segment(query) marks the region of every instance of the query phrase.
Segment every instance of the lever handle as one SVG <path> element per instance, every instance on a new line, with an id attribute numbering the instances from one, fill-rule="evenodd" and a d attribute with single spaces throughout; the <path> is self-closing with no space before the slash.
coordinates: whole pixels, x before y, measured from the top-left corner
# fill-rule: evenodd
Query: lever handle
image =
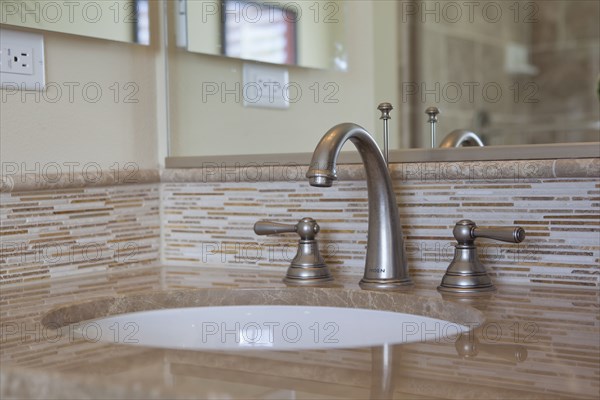
<path id="1" fill-rule="evenodd" d="M 282 224 L 268 221 L 259 221 L 254 224 L 254 232 L 258 235 L 267 235 L 296 232 L 302 240 L 314 240 L 317 233 L 319 232 L 320 228 L 316 221 L 311 218 L 303 218 L 295 225 Z"/>
<path id="2" fill-rule="evenodd" d="M 481 263 L 477 254 L 477 249 L 475 243 L 475 238 L 482 237 L 508 242 L 517 243 L 522 242 L 525 238 L 525 231 L 520 227 L 504 227 L 481 229 L 472 221 L 466 219 L 457 222 L 453 230 L 453 234 L 458 243 L 455 247 L 455 252 L 454 257 L 447 270 L 438 289 L 439 291 L 449 293 L 482 293 L 496 290 L 484 267 Z"/>
<path id="3" fill-rule="evenodd" d="M 267 221 L 257 221 L 254 226 L 254 232 L 258 235 L 268 235 L 286 233 L 292 233 L 297 231 L 297 225 L 291 225 L 273 222 Z"/>
<path id="4" fill-rule="evenodd" d="M 297 224 L 291 225 L 267 221 L 259 221 L 254 224 L 254 232 L 259 235 L 266 235 L 295 232 L 299 235 L 301 239 L 298 243 L 298 247 L 296 255 L 291 262 L 286 274 L 284 281 L 287 285 L 295 286 L 300 285 L 318 285 L 333 280 L 329 269 L 319 251 L 318 241 L 314 239 L 321 228 L 313 218 L 302 218 Z"/>
<path id="5" fill-rule="evenodd" d="M 492 239 L 505 242 L 514 243 L 518 243 L 522 242 L 525 238 L 525 230 L 520 227 L 513 228 L 507 227 L 495 227 L 484 229 L 480 228 L 476 228 L 472 230 L 472 235 L 475 239 L 479 237 Z"/>
<path id="6" fill-rule="evenodd" d="M 520 227 L 510 227 L 478 228 L 474 222 L 470 220 L 462 220 L 457 222 L 453 230 L 453 234 L 457 241 L 462 245 L 469 245 L 473 244 L 474 240 L 479 237 L 488 238 L 501 241 L 513 243 L 521 243 L 525 238 L 525 230 Z"/>

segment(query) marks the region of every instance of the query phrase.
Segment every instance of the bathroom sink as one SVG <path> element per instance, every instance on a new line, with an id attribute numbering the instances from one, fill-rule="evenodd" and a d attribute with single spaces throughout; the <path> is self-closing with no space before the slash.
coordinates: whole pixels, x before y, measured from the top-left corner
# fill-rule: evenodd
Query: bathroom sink
<path id="1" fill-rule="evenodd" d="M 173 308 L 128 313 L 85 321 L 75 327 L 74 332 L 87 340 L 171 349 L 210 350 L 256 350 L 260 349 L 285 350 L 350 348 L 428 341 L 446 341 L 453 343 L 459 333 L 468 331 L 470 327 L 457 323 L 429 317 L 398 312 L 356 308 L 300 305 L 230 305 L 220 306 Z"/>
<path id="2" fill-rule="evenodd" d="M 481 325 L 486 320 L 480 311 L 468 306 L 439 298 L 421 296 L 411 293 L 391 293 L 339 288 L 205 288 L 149 292 L 96 299 L 59 307 L 48 312 L 41 320 L 46 329 L 63 329 L 85 341 L 169 349 L 228 350 L 289 350 L 351 348 L 428 341 L 443 341 L 453 344 L 457 334 Z"/>

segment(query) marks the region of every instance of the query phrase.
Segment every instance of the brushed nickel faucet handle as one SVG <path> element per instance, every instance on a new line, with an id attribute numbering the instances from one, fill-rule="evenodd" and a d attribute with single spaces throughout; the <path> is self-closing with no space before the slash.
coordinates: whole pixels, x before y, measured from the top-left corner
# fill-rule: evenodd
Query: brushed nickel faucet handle
<path id="1" fill-rule="evenodd" d="M 258 235 L 271 235 L 285 233 L 291 233 L 296 232 L 296 225 L 291 225 L 273 222 L 267 221 L 257 221 L 254 226 L 254 232 Z"/>
<path id="2" fill-rule="evenodd" d="M 453 234 L 458 243 L 455 248 L 454 258 L 450 264 L 443 278 L 438 290 L 445 293 L 456 293 L 460 294 L 475 293 L 494 291 L 495 287 L 491 281 L 483 264 L 480 262 L 474 240 L 480 237 L 513 243 L 521 243 L 525 238 L 525 230 L 520 227 L 508 228 L 510 227 L 498 227 L 483 229 L 478 227 L 473 221 L 465 219 L 457 222 L 453 230 Z"/>
<path id="3" fill-rule="evenodd" d="M 316 236 L 320 230 L 316 220 L 309 218 L 302 218 L 297 224 L 293 225 L 279 223 L 267 221 L 259 221 L 254 224 L 254 232 L 258 235 L 269 235 L 287 233 L 297 233 L 300 237 L 297 253 L 291 263 L 283 280 L 286 284 L 293 285 L 318 285 L 333 280 L 331 274 L 320 253 Z"/>
<path id="4" fill-rule="evenodd" d="M 431 106 L 433 107 L 428 107 L 425 111 L 425 112 L 429 117 L 427 122 L 431 124 L 431 147 L 434 148 L 436 147 L 436 125 L 438 121 L 438 115 L 440 114 L 440 110 L 436 107 Z"/>
<path id="5" fill-rule="evenodd" d="M 311 218 L 302 218 L 297 224 L 293 225 L 279 223 L 267 221 L 259 221 L 254 224 L 254 232 L 258 235 L 269 235 L 287 233 L 297 233 L 302 240 L 314 240 L 317 233 L 319 232 L 320 228 L 316 221 Z"/>
<path id="6" fill-rule="evenodd" d="M 459 244 L 468 244 L 473 242 L 477 238 L 487 238 L 500 241 L 512 243 L 521 243 L 525 238 L 525 230 L 519 226 L 514 228 L 508 227 L 480 228 L 471 220 L 466 219 L 457 222 L 453 230 L 453 234 Z"/>

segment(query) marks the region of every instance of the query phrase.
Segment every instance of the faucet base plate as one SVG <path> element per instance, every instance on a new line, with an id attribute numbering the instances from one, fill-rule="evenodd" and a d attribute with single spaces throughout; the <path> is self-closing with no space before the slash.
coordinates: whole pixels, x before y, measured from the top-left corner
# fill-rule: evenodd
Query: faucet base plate
<path id="1" fill-rule="evenodd" d="M 284 283 L 289 286 L 322 286 L 331 282 L 334 280 L 331 276 L 319 278 L 291 278 L 286 276 L 283 280 Z"/>
<path id="2" fill-rule="evenodd" d="M 385 281 L 384 280 L 374 281 L 362 279 L 359 283 L 360 288 L 364 290 L 391 290 L 389 291 L 398 290 L 405 290 L 410 288 L 413 284 L 411 280 L 408 278 L 403 280 Z"/>
<path id="3" fill-rule="evenodd" d="M 452 286 L 447 286 L 441 285 L 437 287 L 437 291 L 445 293 L 464 294 L 474 294 L 481 293 L 492 292 L 496 291 L 496 287 L 491 284 L 488 286 L 483 285 L 479 286 L 466 286 L 462 287 Z"/>

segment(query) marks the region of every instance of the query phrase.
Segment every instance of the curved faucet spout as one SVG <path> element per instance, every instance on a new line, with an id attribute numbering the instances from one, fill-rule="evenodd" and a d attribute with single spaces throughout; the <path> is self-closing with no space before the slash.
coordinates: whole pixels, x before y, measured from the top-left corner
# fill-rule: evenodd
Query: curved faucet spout
<path id="1" fill-rule="evenodd" d="M 390 175 L 383 156 L 376 142 L 364 128 L 352 123 L 343 123 L 333 127 L 325 134 L 315 149 L 309 169 L 306 175 L 311 186 L 330 187 L 337 178 L 336 165 L 339 152 L 348 139 L 355 145 L 361 156 L 366 172 L 369 214 L 368 223 L 368 241 L 364 276 L 360 283 L 361 288 L 379 290 L 404 288 L 412 283 L 409 276 L 398 209 Z"/>
<path id="2" fill-rule="evenodd" d="M 439 147 L 442 148 L 450 148 L 464 146 L 475 146 L 484 147 L 484 144 L 480 137 L 475 133 L 471 131 L 462 129 L 456 129 L 448 134 L 443 140 Z"/>

